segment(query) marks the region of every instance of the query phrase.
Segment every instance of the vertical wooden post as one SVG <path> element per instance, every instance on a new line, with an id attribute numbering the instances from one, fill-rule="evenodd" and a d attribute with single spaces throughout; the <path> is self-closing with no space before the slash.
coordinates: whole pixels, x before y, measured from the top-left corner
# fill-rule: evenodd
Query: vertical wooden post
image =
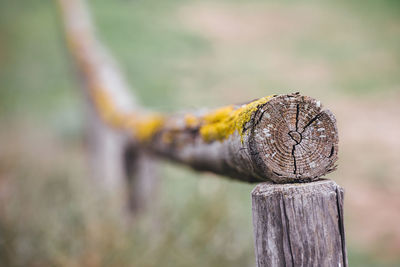
<path id="1" fill-rule="evenodd" d="M 256 186 L 252 192 L 252 204 L 256 259 L 257 267 L 272 266 L 347 266 L 347 260 L 343 222 L 343 189 L 331 180 L 321 180 L 316 182 L 297 184 L 279 184 L 263 183 Z"/>
<path id="2" fill-rule="evenodd" d="M 123 153 L 127 142 L 123 135 L 105 124 L 98 115 L 88 96 L 85 105 L 87 111 L 86 122 L 86 136 L 90 176 L 93 178 L 93 182 L 99 185 L 99 189 L 104 190 L 104 193 L 117 194 L 121 194 L 126 185 L 126 176 L 125 167 L 123 163 L 124 156 Z"/>
<path id="3" fill-rule="evenodd" d="M 157 163 L 153 156 L 146 151 L 137 147 L 131 145 L 126 147 L 124 157 L 126 177 L 128 188 L 128 208 L 132 215 L 136 215 L 146 210 L 153 210 L 157 201 L 159 179 L 157 171 Z"/>
<path id="4" fill-rule="evenodd" d="M 65 27 L 66 40 L 77 65 L 84 84 L 83 88 L 86 96 L 88 137 L 88 145 L 91 176 L 95 178 L 101 188 L 112 196 L 122 196 L 117 201 L 123 201 L 129 198 L 129 209 L 132 213 L 136 213 L 144 209 L 147 202 L 153 202 L 153 194 L 150 193 L 157 182 L 154 172 L 155 167 L 151 165 L 151 157 L 147 154 L 140 154 L 139 149 L 135 149 L 132 145 L 132 138 L 112 124 L 110 118 L 115 110 L 122 114 L 133 114 L 137 109 L 137 104 L 122 74 L 111 56 L 95 35 L 88 9 L 84 0 L 58 0 L 59 5 Z M 108 122 L 105 118 L 109 118 Z"/>

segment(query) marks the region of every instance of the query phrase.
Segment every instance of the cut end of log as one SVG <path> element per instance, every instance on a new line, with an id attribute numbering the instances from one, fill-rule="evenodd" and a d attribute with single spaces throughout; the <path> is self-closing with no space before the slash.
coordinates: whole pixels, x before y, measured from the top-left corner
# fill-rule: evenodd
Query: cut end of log
<path id="1" fill-rule="evenodd" d="M 293 94 L 277 96 L 258 109 L 252 120 L 253 124 L 250 131 L 248 140 L 253 160 L 255 160 L 262 173 L 270 173 L 270 179 L 276 183 L 307 182 L 315 180 L 323 175 L 332 171 L 336 168 L 335 163 L 337 161 L 338 147 L 338 134 L 335 117 L 329 110 L 323 110 L 320 102 L 312 98 L 295 93 Z"/>

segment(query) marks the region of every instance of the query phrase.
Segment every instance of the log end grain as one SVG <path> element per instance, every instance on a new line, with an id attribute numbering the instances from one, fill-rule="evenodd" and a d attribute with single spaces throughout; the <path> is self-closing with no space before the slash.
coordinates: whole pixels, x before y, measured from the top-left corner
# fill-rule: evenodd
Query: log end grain
<path id="1" fill-rule="evenodd" d="M 277 96 L 269 101 L 255 112 L 249 128 L 247 141 L 251 151 L 252 159 L 256 162 L 258 171 L 262 177 L 267 172 L 268 178 L 276 183 L 307 182 L 316 180 L 323 175 L 336 169 L 335 163 L 338 158 L 338 132 L 334 115 L 328 110 L 323 110 L 320 102 L 310 97 L 304 96 L 295 93 L 293 94 Z"/>

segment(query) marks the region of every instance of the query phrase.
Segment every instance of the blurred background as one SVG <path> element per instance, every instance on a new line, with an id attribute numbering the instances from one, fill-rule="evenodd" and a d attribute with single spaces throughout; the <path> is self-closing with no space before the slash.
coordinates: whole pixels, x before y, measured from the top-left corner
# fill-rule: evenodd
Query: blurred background
<path id="1" fill-rule="evenodd" d="M 345 222 L 350 266 L 400 266 L 400 2 L 395 0 L 305 1 L 217 0 L 213 1 L 153 0 L 93 0 L 89 3 L 100 38 L 118 61 L 134 91 L 144 106 L 163 112 L 168 112 L 245 102 L 263 96 L 297 91 L 318 99 L 337 116 L 340 135 L 339 169 L 328 176 L 345 188 Z M 164 162 L 160 163 L 161 182 L 157 206 L 129 225 L 121 219 L 118 209 L 94 190 L 88 175 L 85 147 L 84 103 L 75 68 L 66 47 L 62 26 L 55 1 L 0 0 L 0 266 L 255 266 L 250 193 L 254 186 L 191 171 L 184 167 Z"/>

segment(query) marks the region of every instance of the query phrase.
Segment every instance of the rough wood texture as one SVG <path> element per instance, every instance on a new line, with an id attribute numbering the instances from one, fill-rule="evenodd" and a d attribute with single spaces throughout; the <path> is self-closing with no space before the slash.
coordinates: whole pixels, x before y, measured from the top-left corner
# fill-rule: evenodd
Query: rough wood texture
<path id="1" fill-rule="evenodd" d="M 322 180 L 317 182 L 298 184 L 275 184 L 263 183 L 256 186 L 252 192 L 253 221 L 255 241 L 256 261 L 258 267 L 271 266 L 347 266 L 347 261 L 343 220 L 343 189 L 331 180 Z"/>
<path id="2" fill-rule="evenodd" d="M 243 137 L 236 131 L 223 140 L 205 141 L 200 134 L 202 127 L 201 123 L 196 127 L 187 127 L 183 121 L 183 116 L 170 119 L 165 124 L 147 145 L 154 151 L 164 156 L 201 170 L 211 171 L 219 174 L 226 175 L 248 182 L 273 181 L 277 183 L 303 182 L 316 180 L 321 176 L 335 169 L 338 150 L 338 135 L 335 118 L 329 110 L 323 110 L 320 102 L 312 98 L 297 94 L 293 94 L 276 96 L 265 103 L 258 105 L 248 121 L 243 127 Z M 171 142 L 166 142 L 163 138 L 171 133 Z M 199 114 L 196 118 L 201 122 L 201 118 Z"/>
<path id="3" fill-rule="evenodd" d="M 64 17 L 67 39 L 72 52 L 87 85 L 89 98 L 104 123 L 128 136 L 131 142 L 162 156 L 188 165 L 198 170 L 209 171 L 228 176 L 248 182 L 272 181 L 276 183 L 305 182 L 312 181 L 335 169 L 338 150 L 338 136 L 335 118 L 329 110 L 322 110 L 322 104 L 315 99 L 297 94 L 264 97 L 244 105 L 232 105 L 210 112 L 197 112 L 168 116 L 150 113 L 135 109 L 127 92 L 126 86 L 111 59 L 93 35 L 89 19 L 81 0 L 59 0 Z"/>

